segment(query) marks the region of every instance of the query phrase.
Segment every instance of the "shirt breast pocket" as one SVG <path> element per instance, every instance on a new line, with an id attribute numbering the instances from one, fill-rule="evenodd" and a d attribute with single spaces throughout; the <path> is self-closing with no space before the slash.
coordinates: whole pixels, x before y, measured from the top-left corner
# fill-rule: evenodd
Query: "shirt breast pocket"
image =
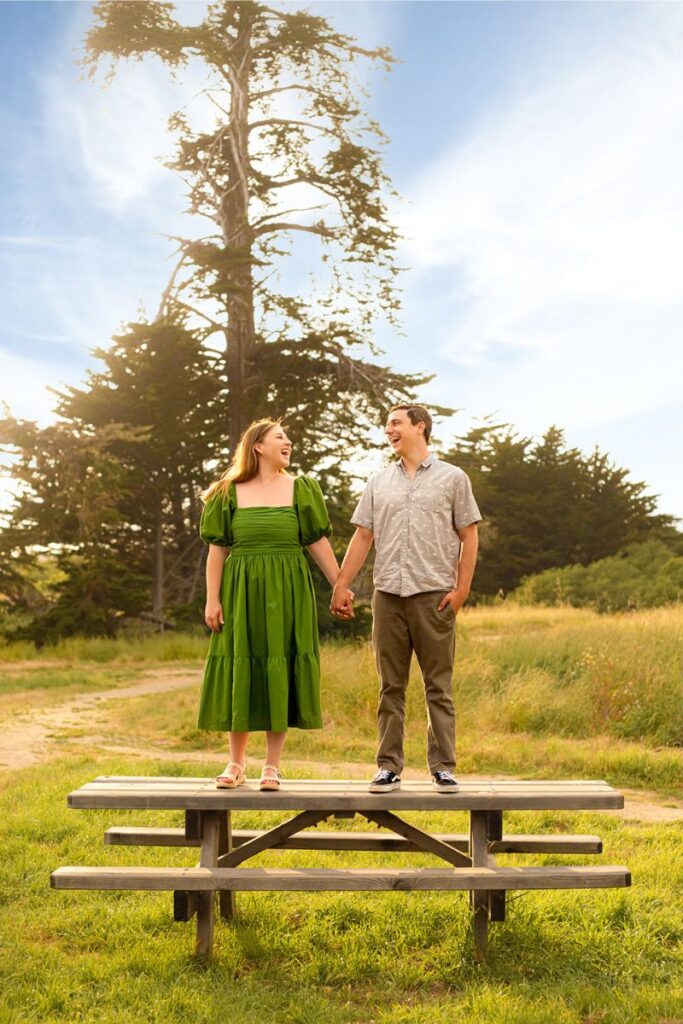
<path id="1" fill-rule="evenodd" d="M 451 501 L 448 492 L 442 489 L 436 489 L 418 493 L 416 503 L 422 512 L 434 515 L 439 513 L 449 515 L 451 511 Z"/>

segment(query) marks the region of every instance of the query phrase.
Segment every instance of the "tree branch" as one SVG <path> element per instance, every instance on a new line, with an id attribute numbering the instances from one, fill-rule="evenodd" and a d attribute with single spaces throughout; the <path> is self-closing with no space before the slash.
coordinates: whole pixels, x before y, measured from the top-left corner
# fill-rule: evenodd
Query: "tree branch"
<path id="1" fill-rule="evenodd" d="M 257 101 L 272 95 L 282 93 L 287 91 L 296 90 L 308 92 L 317 95 L 324 95 L 323 91 L 317 88 L 303 84 L 296 83 L 285 86 L 279 86 L 253 93 L 249 96 L 252 101 Z"/>
<path id="2" fill-rule="evenodd" d="M 268 233 L 279 231 L 288 231 L 292 230 L 313 233 L 325 237 L 334 237 L 337 232 L 333 229 L 329 228 L 322 222 L 312 225 L 303 225 L 294 223 L 282 222 L 270 223 L 254 229 L 254 235 L 259 236 Z"/>
<path id="3" fill-rule="evenodd" d="M 162 294 L 160 303 L 155 320 L 160 320 L 164 314 L 164 312 L 174 286 L 176 277 L 186 260 L 186 255 L 184 251 L 183 254 L 174 269 L 168 284 Z"/>
<path id="4" fill-rule="evenodd" d="M 177 297 L 172 300 L 176 305 L 200 317 L 209 323 L 217 330 L 223 331 L 225 330 L 225 326 L 216 321 L 190 304 L 181 300 L 180 301 Z"/>
<path id="5" fill-rule="evenodd" d="M 272 191 L 275 189 L 288 187 L 299 184 L 307 184 L 323 193 L 339 203 L 340 199 L 335 193 L 324 187 L 327 182 L 322 176 L 312 173 L 298 175 L 292 178 L 279 181 L 264 173 L 250 163 L 250 172 L 259 179 L 265 191 Z"/>
<path id="6" fill-rule="evenodd" d="M 301 208 L 295 208 L 279 211 L 274 211 L 259 218 L 253 223 L 257 226 L 262 224 L 273 217 L 283 217 L 295 213 L 326 209 L 331 204 L 327 203 Z"/>
<path id="7" fill-rule="evenodd" d="M 325 126 L 305 121 L 286 118 L 269 118 L 250 123 L 248 127 L 249 132 L 257 128 L 272 125 L 280 124 L 301 126 L 313 129 L 327 134 L 336 135 L 335 130 Z"/>

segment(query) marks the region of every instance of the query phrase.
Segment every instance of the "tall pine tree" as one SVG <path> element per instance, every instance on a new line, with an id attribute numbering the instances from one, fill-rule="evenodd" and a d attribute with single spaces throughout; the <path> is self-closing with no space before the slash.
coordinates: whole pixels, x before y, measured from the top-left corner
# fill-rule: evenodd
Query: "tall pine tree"
<path id="1" fill-rule="evenodd" d="M 183 114 L 170 121 L 179 140 L 172 166 L 187 181 L 190 212 L 212 223 L 195 237 L 178 239 L 178 262 L 153 322 L 130 324 L 109 349 L 95 350 L 104 368 L 90 373 L 85 385 L 58 393 L 58 423 L 46 433 L 8 417 L 2 423 L 3 438 L 14 455 L 25 488 L 0 545 L 24 567 L 6 583 L 7 593 L 26 605 L 29 567 L 42 557 L 57 559 L 62 579 L 43 618 L 49 635 L 72 628 L 109 631 L 128 614 L 142 612 L 160 625 L 198 602 L 204 552 L 197 539 L 198 491 L 224 466 L 244 426 L 255 416 L 283 414 L 295 444 L 296 469 L 316 473 L 327 493 L 339 542 L 347 531 L 354 462 L 373 445 L 368 435 L 393 401 L 412 397 L 429 376 L 398 374 L 379 362 L 372 331 L 379 316 L 394 324 L 398 303 L 394 288 L 396 235 L 385 206 L 392 189 L 381 165 L 382 132 L 363 111 L 349 70 L 360 61 L 389 68 L 393 60 L 385 49 L 366 50 L 321 19 L 306 12 L 276 10 L 250 0 L 224 0 L 211 6 L 201 25 L 184 26 L 174 19 L 171 3 L 114 1 L 95 5 L 95 22 L 86 39 L 85 64 L 94 75 L 99 64 L 112 58 L 111 74 L 121 57 L 140 60 L 156 56 L 178 74 L 190 58 L 202 60 L 211 79 L 205 94 L 217 113 L 210 132 L 196 132 Z M 322 248 L 314 258 L 323 277 L 305 299 L 275 287 L 292 238 L 317 240 Z M 52 430 L 62 441 L 61 456 L 50 464 L 36 455 Z M 84 480 L 117 480 L 91 505 Z M 125 586 L 102 589 L 116 578 L 115 565 L 131 574 L 127 607 Z M 104 616 L 83 617 L 88 595 L 110 609 Z M 83 441 L 93 440 L 89 465 L 83 462 Z M 147 601 L 140 602 L 140 580 L 148 579 Z M 67 477 L 78 482 L 62 494 L 60 481 Z M 50 519 L 53 502 L 61 513 Z"/>
<path id="2" fill-rule="evenodd" d="M 396 374 L 374 361 L 373 329 L 379 315 L 394 323 L 399 303 L 395 291 L 397 234 L 388 217 L 387 200 L 392 190 L 381 161 L 382 131 L 361 106 L 362 92 L 350 73 L 358 63 L 389 69 L 394 61 L 386 49 L 366 49 L 318 15 L 245 0 L 223 0 L 210 6 L 202 23 L 186 27 L 174 18 L 172 4 L 153 2 L 108 2 L 94 5 L 95 23 L 87 35 L 85 63 L 92 74 L 105 62 L 113 75 L 120 60 L 158 58 L 176 72 L 192 59 L 201 61 L 209 78 L 205 93 L 216 114 L 210 131 L 194 131 L 186 114 L 174 114 L 169 125 L 178 137 L 177 155 L 170 164 L 188 184 L 189 211 L 203 219 L 200 237 L 178 239 L 179 260 L 164 297 L 163 310 L 191 309 L 216 354 L 215 369 L 221 380 L 220 420 L 227 455 L 250 420 L 265 413 L 286 414 L 306 469 L 332 469 L 341 457 L 367 445 L 368 430 L 389 401 L 403 397 L 429 378 Z M 313 295 L 297 296 L 278 286 L 283 263 L 296 239 L 318 239 L 318 278 Z"/>

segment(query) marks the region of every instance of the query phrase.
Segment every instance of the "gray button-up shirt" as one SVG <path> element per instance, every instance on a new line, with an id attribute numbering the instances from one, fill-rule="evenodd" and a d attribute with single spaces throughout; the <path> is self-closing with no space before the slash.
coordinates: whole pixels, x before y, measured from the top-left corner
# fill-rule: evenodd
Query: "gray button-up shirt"
<path id="1" fill-rule="evenodd" d="M 460 540 L 457 530 L 482 519 L 473 495 L 470 480 L 462 469 L 440 460 L 431 453 L 419 466 L 412 481 L 407 474 L 401 459 L 371 476 L 351 519 L 353 525 L 373 530 L 376 553 L 373 580 L 375 587 L 383 591 L 405 597 L 422 592 L 453 589 L 457 583 L 457 568 L 460 551 Z"/>

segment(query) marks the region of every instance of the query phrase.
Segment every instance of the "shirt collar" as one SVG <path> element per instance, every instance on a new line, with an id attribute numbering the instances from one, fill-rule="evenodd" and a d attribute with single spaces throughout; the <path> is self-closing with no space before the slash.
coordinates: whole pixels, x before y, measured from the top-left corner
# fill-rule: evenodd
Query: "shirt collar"
<path id="1" fill-rule="evenodd" d="M 432 465 L 432 463 L 436 461 L 436 457 L 433 453 L 429 453 L 427 457 L 420 463 L 418 468 L 422 467 L 427 468 Z M 396 463 L 405 473 L 405 465 L 401 457 Z"/>

